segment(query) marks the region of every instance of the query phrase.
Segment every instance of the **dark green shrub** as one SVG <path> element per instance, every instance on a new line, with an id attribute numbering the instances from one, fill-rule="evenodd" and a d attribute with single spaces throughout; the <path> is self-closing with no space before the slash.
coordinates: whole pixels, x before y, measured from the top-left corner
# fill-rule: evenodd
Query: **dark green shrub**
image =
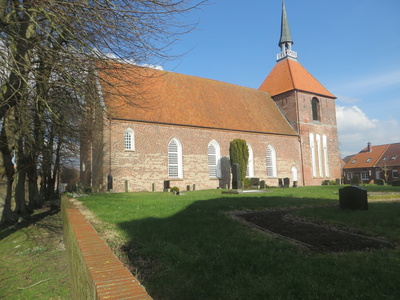
<path id="1" fill-rule="evenodd" d="M 251 182 L 250 178 L 246 178 L 244 181 L 244 188 L 250 188 L 251 186 Z"/>
<path id="2" fill-rule="evenodd" d="M 229 152 L 230 154 L 230 158 L 231 168 L 235 163 L 239 164 L 240 176 L 240 181 L 244 182 L 245 180 L 248 162 L 249 154 L 248 147 L 245 140 L 239 139 L 234 139 L 230 144 Z"/>
<path id="3" fill-rule="evenodd" d="M 170 191 L 174 193 L 175 193 L 179 192 L 179 188 L 175 186 L 171 188 Z"/>

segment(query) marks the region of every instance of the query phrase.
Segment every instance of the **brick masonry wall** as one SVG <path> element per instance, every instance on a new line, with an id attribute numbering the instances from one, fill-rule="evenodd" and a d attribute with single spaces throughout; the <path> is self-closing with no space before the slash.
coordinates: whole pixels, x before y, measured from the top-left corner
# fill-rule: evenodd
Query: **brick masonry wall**
<path id="1" fill-rule="evenodd" d="M 216 140 L 220 146 L 222 160 L 225 161 L 225 166 L 229 165 L 229 144 L 232 140 L 237 138 L 246 140 L 252 147 L 254 155 L 254 177 L 258 177 L 269 185 L 274 186 L 278 185 L 278 178 L 292 177 L 291 169 L 294 165 L 298 171 L 298 182 L 302 182 L 302 171 L 298 136 L 284 136 L 227 131 L 164 125 L 150 124 L 135 122 L 113 120 L 111 124 L 107 121 L 104 133 L 103 187 L 106 183 L 107 175 L 111 173 L 113 177 L 113 190 L 117 192 L 125 191 L 125 182 L 128 182 L 128 191 L 151 191 L 153 182 L 157 191 L 162 191 L 164 180 L 171 180 L 171 187 L 176 186 L 183 190 L 188 186 L 196 185 L 196 189 L 211 189 L 219 187 L 223 188 L 230 184 L 230 173 L 227 166 L 222 171 L 223 177 L 219 179 L 210 178 L 208 171 L 208 145 L 212 140 Z M 178 180 L 168 179 L 168 144 L 172 138 L 178 138 L 182 145 L 183 159 L 183 178 Z M 268 178 L 266 168 L 266 150 L 268 145 L 272 145 L 276 152 L 278 177 L 274 178 Z M 124 131 L 129 128 L 134 131 L 135 141 L 135 151 L 124 151 Z"/>
<path id="2" fill-rule="evenodd" d="M 137 280 L 123 265 L 117 258 L 102 239 L 98 235 L 94 229 L 70 200 L 62 199 L 62 212 L 64 236 L 64 241 L 69 262 L 72 291 L 72 299 L 152 299 L 147 293 L 141 284 Z"/>
<path id="3" fill-rule="evenodd" d="M 339 151 L 336 117 L 335 100 L 309 93 L 296 91 L 291 91 L 274 97 L 275 101 L 293 126 L 301 134 L 305 185 L 320 185 L 325 180 L 334 180 L 341 177 L 341 163 Z M 310 133 L 313 133 L 315 138 L 318 133 L 322 137 L 324 134 L 327 138 L 328 155 L 329 165 L 329 177 L 325 173 L 321 177 L 319 173 L 314 177 L 312 173 L 310 138 Z M 313 121 L 311 100 L 314 96 L 319 100 L 319 104 L 320 121 Z M 319 170 L 318 157 L 316 154 L 316 166 Z M 317 155 L 317 148 L 315 142 L 315 150 Z M 322 163 L 324 160 L 324 156 L 322 152 Z"/>

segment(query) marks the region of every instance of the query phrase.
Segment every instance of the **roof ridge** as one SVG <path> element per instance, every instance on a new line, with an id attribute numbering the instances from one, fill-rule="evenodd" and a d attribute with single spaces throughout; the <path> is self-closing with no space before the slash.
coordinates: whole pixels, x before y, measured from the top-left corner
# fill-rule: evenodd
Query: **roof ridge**
<path id="1" fill-rule="evenodd" d="M 391 144 L 387 144 L 384 146 L 386 146 L 384 150 L 383 150 L 381 154 L 376 161 L 374 165 L 374 167 L 377 167 L 377 163 L 379 162 L 382 157 L 386 152 L 390 145 Z"/>
<path id="2" fill-rule="evenodd" d="M 288 58 L 287 60 L 289 61 L 287 62 L 288 66 L 290 75 L 290 77 L 292 84 L 293 89 L 297 89 L 298 90 L 298 88 L 297 88 L 294 80 L 294 76 L 292 70 L 291 64 L 290 63 Z"/>

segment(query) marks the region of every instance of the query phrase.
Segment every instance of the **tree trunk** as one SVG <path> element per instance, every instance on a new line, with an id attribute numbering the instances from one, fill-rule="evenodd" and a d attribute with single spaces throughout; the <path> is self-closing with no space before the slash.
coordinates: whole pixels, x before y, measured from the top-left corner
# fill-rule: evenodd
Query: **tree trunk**
<path id="1" fill-rule="evenodd" d="M 36 208 L 40 208 L 42 206 L 42 202 L 40 201 L 39 192 L 38 186 L 37 183 L 38 178 L 36 168 L 36 163 L 35 163 L 31 161 L 29 164 L 27 176 L 28 176 L 28 206 L 30 210 L 32 210 Z"/>
<path id="2" fill-rule="evenodd" d="M 16 223 L 17 219 L 13 212 L 11 207 L 12 195 L 12 190 L 14 178 L 14 166 L 12 162 L 12 157 L 11 152 L 8 145 L 8 140 L 5 128 L 6 126 L 4 121 L 2 128 L 0 136 L 0 150 L 2 154 L 4 170 L 7 178 L 7 185 L 5 201 L 1 219 L 1 224 L 11 224 Z"/>
<path id="3" fill-rule="evenodd" d="M 26 181 L 27 169 L 24 165 L 18 165 L 17 170 L 17 178 L 15 188 L 15 198 L 16 206 L 14 212 L 19 215 L 24 216 L 28 215 L 29 214 L 27 205 L 26 204 L 26 200 L 25 185 Z"/>

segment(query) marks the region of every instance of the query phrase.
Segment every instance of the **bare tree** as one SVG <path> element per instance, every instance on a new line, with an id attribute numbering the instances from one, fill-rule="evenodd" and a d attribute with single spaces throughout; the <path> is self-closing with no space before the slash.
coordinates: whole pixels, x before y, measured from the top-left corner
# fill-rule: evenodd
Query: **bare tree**
<path id="1" fill-rule="evenodd" d="M 14 179 L 14 169 L 10 158 L 13 150 L 17 157 L 17 176 L 16 195 L 18 199 L 17 212 L 26 213 L 24 188 L 26 176 L 29 183 L 29 199 L 28 208 L 40 205 L 43 199 L 53 197 L 56 179 L 59 173 L 62 149 L 72 139 L 71 132 L 80 132 L 71 130 L 71 113 L 78 122 L 82 106 L 82 99 L 92 99 L 97 91 L 95 85 L 88 84 L 87 79 L 97 76 L 96 67 L 102 65 L 104 75 L 115 68 L 114 61 L 141 64 L 155 64 L 170 57 L 168 51 L 171 45 L 181 35 L 189 31 L 194 25 L 180 23 L 182 14 L 196 8 L 205 1 L 201 0 L 170 0 L 164 1 L 145 0 L 0 0 L 0 120 L 3 120 L 1 139 L 1 150 L 4 168 L 10 190 Z M 2 222 L 8 222 L 16 219 L 8 212 L 3 214 Z M 36 183 L 39 175 L 42 179 L 42 188 L 39 192 Z M 8 117 L 12 110 L 16 117 L 11 123 Z M 20 129 L 12 130 L 12 122 Z M 126 99 L 134 104 L 138 99 Z M 66 117 L 66 109 L 70 115 Z"/>
<path id="2" fill-rule="evenodd" d="M 388 182 L 389 176 L 390 178 L 390 174 L 389 172 L 394 168 L 387 166 L 387 165 L 386 161 L 381 167 L 380 165 L 380 168 L 384 175 L 385 180 L 385 184 L 389 183 Z"/>

